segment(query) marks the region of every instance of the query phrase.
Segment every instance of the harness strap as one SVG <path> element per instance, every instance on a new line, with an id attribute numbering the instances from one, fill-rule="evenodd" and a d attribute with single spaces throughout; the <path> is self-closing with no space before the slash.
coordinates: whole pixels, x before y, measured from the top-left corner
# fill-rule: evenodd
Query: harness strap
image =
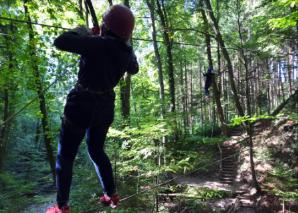
<path id="1" fill-rule="evenodd" d="M 87 87 L 85 87 L 79 83 L 77 83 L 75 87 L 76 88 L 81 91 L 86 92 L 88 92 L 95 95 L 102 95 L 109 94 L 113 92 L 113 89 L 102 91 L 93 90 Z"/>

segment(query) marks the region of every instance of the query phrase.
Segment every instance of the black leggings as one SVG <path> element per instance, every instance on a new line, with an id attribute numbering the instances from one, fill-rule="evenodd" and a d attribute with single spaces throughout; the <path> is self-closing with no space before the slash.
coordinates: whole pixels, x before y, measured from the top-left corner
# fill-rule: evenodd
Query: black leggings
<path id="1" fill-rule="evenodd" d="M 88 154 L 93 162 L 100 182 L 104 192 L 110 196 L 115 192 L 115 187 L 111 163 L 108 157 L 104 151 L 104 146 L 106 135 L 114 117 L 114 95 L 104 95 L 96 96 L 85 92 L 81 92 L 73 89 L 68 96 L 64 112 L 65 119 L 63 120 L 60 135 L 60 139 L 58 145 L 58 151 L 56 164 L 57 182 L 57 202 L 60 207 L 66 205 L 69 199 L 69 195 L 71 183 L 73 163 L 80 144 L 86 133 L 87 137 Z"/>

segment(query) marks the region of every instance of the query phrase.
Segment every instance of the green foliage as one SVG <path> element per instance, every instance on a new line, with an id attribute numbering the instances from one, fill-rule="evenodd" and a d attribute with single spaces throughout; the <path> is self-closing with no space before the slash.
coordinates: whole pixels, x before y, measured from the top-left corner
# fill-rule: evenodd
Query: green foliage
<path id="1" fill-rule="evenodd" d="M 277 177 L 285 178 L 290 177 L 294 175 L 294 171 L 287 166 L 283 165 L 285 164 L 280 163 L 278 164 L 276 164 L 271 173 L 273 175 Z"/>
<path id="2" fill-rule="evenodd" d="M 275 157 L 274 161 L 274 165 L 272 171 L 270 171 L 268 177 L 267 181 L 274 184 L 275 187 L 269 192 L 281 198 L 286 201 L 294 201 L 298 199 L 297 186 L 298 188 L 298 180 L 296 176 L 295 178 L 295 173 L 293 168 L 292 168 L 287 164 L 280 160 L 280 159 Z"/>
<path id="3" fill-rule="evenodd" d="M 279 9 L 280 10 L 288 11 L 288 13 L 287 15 L 280 13 L 279 17 L 275 18 L 270 18 L 268 21 L 269 26 L 273 29 L 278 29 L 276 28 L 283 29 L 292 28 L 296 26 L 297 24 L 298 18 L 298 14 L 297 10 L 298 4 L 297 0 L 277 0 L 272 3 L 272 6 Z"/>
<path id="4" fill-rule="evenodd" d="M 188 195 L 192 197 L 194 197 L 203 201 L 214 199 L 220 199 L 225 198 L 231 196 L 231 192 L 222 190 L 216 190 L 208 188 L 201 188 L 187 187 L 186 191 L 184 192 Z"/>
<path id="5" fill-rule="evenodd" d="M 273 193 L 277 196 L 282 198 L 283 200 L 288 201 L 296 201 L 298 198 L 298 192 L 296 191 L 284 191 L 277 189 L 273 189 Z"/>
<path id="6" fill-rule="evenodd" d="M 28 182 L 23 180 L 16 179 L 13 174 L 0 172 L 0 186 L 1 190 L 0 199 L 0 211 L 1 213 L 12 212 L 17 212 L 27 205 L 31 202 L 30 197 L 31 196 L 32 196 L 34 185 L 32 182 Z"/>
<path id="7" fill-rule="evenodd" d="M 131 93 L 131 108 L 130 125 L 126 126 L 120 114 L 121 101 L 117 98 L 115 120 L 107 138 L 106 149 L 116 169 L 119 193 L 123 195 L 128 195 L 149 187 L 155 182 L 157 177 L 162 181 L 167 181 L 169 173 L 185 174 L 198 169 L 209 171 L 216 169 L 217 145 L 227 138 L 218 137 L 220 130 L 214 104 L 204 100 L 203 89 L 203 75 L 208 65 L 205 41 L 206 32 L 202 26 L 202 18 L 196 1 L 163 1 L 169 27 L 168 33 L 173 41 L 172 46 L 174 74 L 177 110 L 169 113 L 169 85 L 167 49 L 163 40 L 160 19 L 156 13 L 156 20 L 158 47 L 161 57 L 165 89 L 165 103 L 161 103 L 159 95 L 160 88 L 155 55 L 151 41 L 142 41 L 152 39 L 148 7 L 141 1 L 129 1 L 136 15 L 136 27 L 134 34 L 133 46 L 140 63 L 140 72 L 132 78 Z M 4 91 L 9 90 L 9 114 L 12 114 L 36 97 L 36 80 L 40 80 L 45 90 L 52 82 L 57 81 L 45 94 L 49 115 L 50 136 L 55 140 L 53 146 L 56 151 L 60 121 L 66 94 L 75 85 L 78 68 L 78 56 L 56 50 L 53 46 L 53 40 L 64 30 L 50 27 L 33 25 L 34 41 L 29 45 L 29 29 L 26 23 L 1 20 L 0 29 L 0 124 L 3 119 L 4 100 Z M 292 52 L 284 52 L 294 48 L 297 20 L 297 0 L 263 0 L 261 5 L 251 8 L 247 1 L 224 1 L 212 2 L 226 46 L 230 53 L 237 76 L 239 93 L 244 97 L 244 71 L 240 51 L 243 47 L 245 55 L 249 55 L 252 75 L 249 80 L 252 88 L 259 88 L 255 97 L 251 99 L 258 114 L 258 109 L 265 112 L 270 104 L 268 97 L 271 87 L 262 87 L 276 81 L 277 74 L 268 62 L 272 61 L 289 60 Z M 53 188 L 49 171 L 40 120 L 42 115 L 39 109 L 39 103 L 37 100 L 11 121 L 7 139 L 7 149 L 4 172 L 0 173 L 0 212 L 5 212 L 9 209 L 16 213 L 27 204 L 44 202 L 42 193 L 32 199 L 32 192 L 41 191 L 49 193 L 48 188 Z M 71 202 L 74 212 L 90 212 L 93 207 L 98 211 L 107 211 L 97 205 L 98 197 L 101 193 L 96 175 L 85 151 L 87 145 L 83 142 L 75 165 Z M 70 28 L 85 24 L 84 4 L 81 9 L 77 0 L 64 1 L 60 0 L 45 1 L 41 4 L 36 0 L 32 0 L 27 3 L 32 21 L 52 25 Z M 217 42 L 210 26 L 212 56 L 214 65 L 220 75 L 221 89 L 221 99 L 227 121 L 236 114 L 235 106 L 231 99 L 230 88 L 222 55 L 217 55 Z M 193 195 L 192 199 L 185 199 L 186 206 L 195 213 L 198 209 L 208 212 L 213 211 L 201 202 L 210 199 L 220 199 L 230 195 L 226 192 L 207 189 L 196 189 L 187 188 L 178 192 Z M 146 212 L 154 207 L 154 193 L 158 192 L 159 188 L 138 196 L 122 204 L 123 208 L 110 212 Z M 293 174 L 293 170 L 281 166 L 275 168 L 271 175 L 275 182 L 282 182 L 281 186 L 276 189 L 275 193 L 288 199 L 292 199 L 297 195 L 290 190 L 295 188 L 291 178 L 286 186 L 284 179 Z M 0 2 L 1 16 L 25 20 L 23 0 L 10 0 Z M 251 117 L 233 117 L 231 126 L 237 126 L 244 122 L 253 123 L 259 119 L 272 119 L 267 115 L 255 115 Z M 99 18 L 108 6 L 108 2 L 93 1 Z M 237 20 L 239 18 L 244 40 L 240 43 Z M 28 51 L 29 46 L 36 48 L 36 59 Z M 270 97 L 270 101 L 276 104 L 283 97 Z M 280 82 L 285 86 L 284 91 L 288 90 L 288 79 Z M 273 156 L 265 152 L 260 154 L 263 159 Z M 34 64 L 38 69 L 40 79 L 36 79 Z M 166 114 L 161 116 L 161 105 L 166 109 Z M 260 78 L 258 84 L 253 84 L 255 77 Z M 121 92 L 116 88 L 117 97 Z M 298 150 L 295 144 L 291 149 Z M 297 120 L 296 113 L 292 114 Z M 119 0 L 113 3 L 123 2 Z"/>
<path id="8" fill-rule="evenodd" d="M 216 124 L 208 123 L 203 124 L 205 125 L 196 126 L 194 129 L 194 133 L 197 135 L 208 137 L 211 137 L 220 135 L 221 131 L 219 126 Z"/>
<path id="9" fill-rule="evenodd" d="M 251 117 L 247 115 L 246 115 L 242 117 L 238 116 L 235 116 L 235 117 L 231 119 L 231 123 L 230 126 L 233 127 L 238 126 L 246 122 L 254 124 L 252 123 L 254 123 L 259 120 L 269 119 L 270 120 L 275 118 L 275 117 L 267 115 L 255 115 L 252 117 Z"/>

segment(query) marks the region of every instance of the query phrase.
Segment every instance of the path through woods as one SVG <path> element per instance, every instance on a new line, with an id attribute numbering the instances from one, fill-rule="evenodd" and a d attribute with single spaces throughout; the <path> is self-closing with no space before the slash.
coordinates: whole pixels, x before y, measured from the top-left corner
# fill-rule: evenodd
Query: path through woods
<path id="1" fill-rule="evenodd" d="M 47 194 L 40 195 L 42 196 L 42 201 L 41 203 L 33 204 L 30 205 L 22 211 L 19 213 L 44 213 L 48 207 L 54 204 L 56 199 L 56 193 L 52 193 L 54 192 Z"/>
<path id="2" fill-rule="evenodd" d="M 229 198 L 219 199 L 212 202 L 205 202 L 210 206 L 220 208 L 222 211 L 230 213 L 234 212 L 243 213 L 268 212 L 283 212 L 278 209 L 285 209 L 285 212 L 297 212 L 298 208 L 297 201 L 286 203 L 279 198 L 265 193 L 265 195 L 257 196 L 256 189 L 252 187 L 250 174 L 248 150 L 244 147 L 240 147 L 239 143 L 243 143 L 248 138 L 246 134 L 238 131 L 235 131 L 232 137 L 220 146 L 221 154 L 219 154 L 221 159 L 236 154 L 235 157 L 229 159 L 223 160 L 218 172 L 218 175 L 215 174 L 208 176 L 197 173 L 195 175 L 186 177 L 184 176 L 177 178 L 176 183 L 179 184 L 197 188 L 209 188 L 215 190 L 225 190 L 230 191 L 232 196 Z M 266 120 L 256 123 L 254 128 L 255 134 L 253 138 L 255 145 L 256 154 L 258 155 L 261 150 L 268 149 L 275 149 L 282 153 L 283 155 L 288 156 L 289 146 L 297 140 L 298 132 L 297 123 L 290 119 L 283 118 L 274 122 L 270 120 Z M 271 161 L 258 159 L 256 162 L 256 169 L 258 173 L 258 181 L 262 184 L 262 188 L 265 192 L 268 186 L 273 187 L 269 180 L 266 180 L 273 165 L 270 165 Z M 291 208 L 291 211 L 286 210 Z"/>
<path id="3" fill-rule="evenodd" d="M 191 175 L 174 175 L 176 184 L 178 185 L 191 187 L 199 189 L 202 188 L 208 188 L 214 190 L 221 190 L 230 192 L 232 196 L 224 198 L 205 202 L 208 205 L 226 212 L 252 213 L 257 212 L 261 204 L 257 201 L 262 197 L 257 197 L 254 188 L 252 188 L 249 182 L 249 174 L 247 175 L 246 171 L 249 171 L 247 160 L 247 148 L 240 147 L 239 143 L 244 141 L 247 139 L 247 135 L 238 131 L 235 131 L 233 136 L 221 145 L 218 159 L 222 159 L 222 165 L 220 165 L 217 172 L 198 172 Z M 268 145 L 276 143 L 280 143 L 281 140 L 287 140 L 295 136 L 295 128 L 298 126 L 288 119 L 284 119 L 271 125 L 271 121 L 266 121 L 260 124 L 255 125 L 255 133 L 254 138 L 256 145 L 256 149 L 260 149 L 260 146 Z M 20 213 L 43 213 L 47 207 L 55 203 L 55 193 L 52 192 L 47 194 L 43 192 L 38 196 L 42 197 L 43 202 L 39 204 L 34 204 L 30 205 L 23 211 Z M 188 195 L 181 193 L 171 194 L 160 194 L 161 197 L 169 196 L 172 200 L 172 208 L 176 208 L 181 204 L 176 201 Z M 257 161 L 257 170 L 268 168 L 268 165 L 261 165 L 268 163 Z M 286 129 L 290 126 L 293 126 L 290 132 Z M 248 167 L 244 171 L 243 166 Z M 232 158 L 225 159 L 231 156 Z M 267 186 L 264 183 L 263 187 Z M 173 200 L 172 198 L 179 198 Z"/>

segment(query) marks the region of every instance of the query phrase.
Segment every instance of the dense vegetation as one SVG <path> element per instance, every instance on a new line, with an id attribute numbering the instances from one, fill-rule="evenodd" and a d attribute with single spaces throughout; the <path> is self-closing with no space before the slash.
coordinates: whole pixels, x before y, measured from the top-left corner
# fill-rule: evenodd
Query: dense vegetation
<path id="1" fill-rule="evenodd" d="M 293 103 L 286 113 L 297 122 L 298 50 L 298 5 L 297 0 L 211 0 L 179 0 L 171 1 L 161 0 L 127 1 L 93 1 L 98 17 L 108 8 L 109 4 L 123 3 L 131 7 L 136 17 L 136 27 L 132 41 L 140 66 L 140 72 L 135 76 L 125 76 L 116 90 L 117 94 L 116 115 L 113 125 L 109 132 L 106 148 L 115 168 L 118 190 L 123 197 L 146 190 L 147 191 L 123 202 L 120 212 L 151 211 L 157 208 L 160 212 L 164 208 L 156 198 L 158 193 L 183 192 L 190 195 L 183 204 L 194 211 L 199 208 L 209 210 L 199 201 L 230 196 L 229 192 L 206 189 L 196 190 L 185 187 L 180 188 L 171 182 L 172 174 L 184 174 L 196 171 L 214 173 L 218 166 L 218 155 L 217 145 L 223 142 L 235 126 L 243 124 L 249 136 L 251 125 L 255 120 L 277 115 L 289 101 Z M 60 121 L 67 92 L 74 86 L 78 69 L 78 56 L 59 51 L 53 47 L 53 39 L 65 30 L 82 24 L 91 27 L 91 19 L 83 0 L 48 0 L 44 1 L 32 0 L 0 0 L 0 185 L 0 212 L 18 212 L 29 204 L 45 202 L 43 198 L 53 193 L 53 168 L 60 125 Z M 75 212 L 91 212 L 101 208 L 96 204 L 100 193 L 96 176 L 86 152 L 85 143 L 82 143 L 75 165 L 71 203 Z M 213 67 L 215 72 L 209 97 L 204 94 L 204 74 L 209 67 Z M 294 165 L 284 170 L 281 165 L 272 171 L 272 179 L 279 177 L 295 176 Z M 287 190 L 281 186 L 275 194 L 297 198 L 297 193 L 285 194 Z M 297 151 L 297 144 L 289 148 Z M 161 183 L 168 183 L 157 187 L 151 187 Z M 250 146 L 253 151 L 252 140 Z"/>

